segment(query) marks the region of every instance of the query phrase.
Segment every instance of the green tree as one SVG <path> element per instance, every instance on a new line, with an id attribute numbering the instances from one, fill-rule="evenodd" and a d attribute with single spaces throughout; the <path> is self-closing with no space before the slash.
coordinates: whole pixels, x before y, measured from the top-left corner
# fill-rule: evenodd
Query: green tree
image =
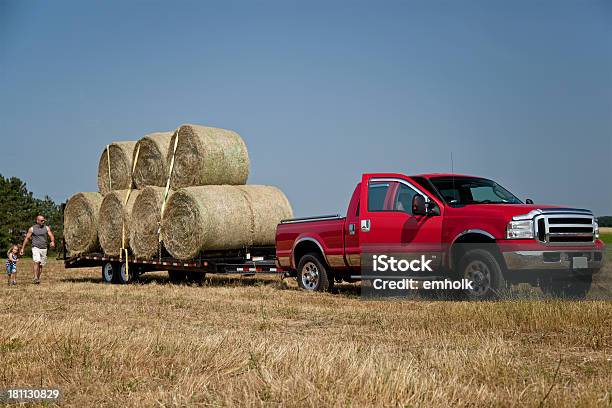
<path id="1" fill-rule="evenodd" d="M 48 224 L 52 229 L 56 238 L 57 244 L 61 244 L 63 225 L 63 219 L 60 206 L 47 196 L 42 199 L 35 198 L 32 192 L 28 191 L 25 183 L 17 177 L 6 178 L 0 175 L 0 249 L 4 254 L 8 250 L 11 244 L 16 244 L 20 245 L 29 227 L 35 223 L 35 217 L 39 214 L 45 215 Z"/>
<path id="2" fill-rule="evenodd" d="M 600 227 L 612 227 L 612 216 L 602 216 L 598 217 L 598 223 Z"/>

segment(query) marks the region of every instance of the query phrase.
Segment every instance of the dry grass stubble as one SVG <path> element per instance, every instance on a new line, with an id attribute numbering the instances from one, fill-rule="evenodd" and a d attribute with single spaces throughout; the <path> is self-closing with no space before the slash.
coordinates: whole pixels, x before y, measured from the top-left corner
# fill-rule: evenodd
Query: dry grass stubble
<path id="1" fill-rule="evenodd" d="M 611 404 L 612 338 L 612 304 L 604 301 L 573 302 L 565 301 L 441 302 L 423 301 L 363 301 L 343 289 L 339 295 L 303 293 L 275 278 L 266 280 L 213 278 L 203 287 L 169 285 L 164 274 L 144 275 L 141 284 L 122 286 L 101 284 L 98 269 L 65 270 L 59 261 L 47 266 L 41 286 L 29 285 L 30 263 L 20 265 L 20 284 L 15 288 L 1 287 L 3 307 L 0 312 L 0 333 L 1 387 L 18 385 L 62 387 L 66 406 L 218 405 L 281 405 L 296 406 L 397 405 L 434 406 L 464 405 L 481 406 L 537 406 L 553 384 L 546 402 L 549 406 L 602 406 Z"/>

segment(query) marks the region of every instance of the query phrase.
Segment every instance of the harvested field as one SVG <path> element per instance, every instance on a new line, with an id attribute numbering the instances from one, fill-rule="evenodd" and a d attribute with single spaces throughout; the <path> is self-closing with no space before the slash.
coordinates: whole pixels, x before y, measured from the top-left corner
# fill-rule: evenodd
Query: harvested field
<path id="1" fill-rule="evenodd" d="M 202 287 L 168 285 L 167 275 L 160 273 L 142 276 L 140 283 L 122 286 L 101 284 L 100 269 L 64 270 L 62 264 L 54 261 L 45 270 L 41 286 L 30 285 L 30 261 L 21 262 L 18 287 L 0 287 L 0 295 L 5 306 L 0 311 L 0 358 L 2 362 L 1 387 L 20 386 L 62 387 L 65 406 L 122 406 L 220 405 L 277 406 L 536 406 L 565 407 L 588 406 L 609 406 L 612 400 L 611 382 L 612 362 L 612 302 L 602 301 L 519 300 L 493 302 L 413 301 L 360 301 L 354 285 L 340 285 L 339 294 L 313 294 L 296 290 L 293 281 L 273 279 L 235 279 L 212 277 Z"/>

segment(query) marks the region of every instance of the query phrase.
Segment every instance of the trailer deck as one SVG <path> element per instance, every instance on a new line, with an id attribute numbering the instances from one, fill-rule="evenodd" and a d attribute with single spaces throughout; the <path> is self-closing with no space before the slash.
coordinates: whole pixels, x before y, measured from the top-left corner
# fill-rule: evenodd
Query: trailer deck
<path id="1" fill-rule="evenodd" d="M 109 256 L 102 253 L 87 253 L 69 257 L 64 255 L 63 259 L 66 269 L 102 266 L 102 278 L 109 283 L 127 283 L 143 273 L 155 271 L 168 271 L 172 280 L 180 280 L 187 275 L 193 279 L 202 279 L 206 273 L 223 274 L 237 274 L 241 276 L 253 276 L 259 274 L 281 274 L 285 272 L 278 267 L 274 247 L 257 247 L 248 249 L 226 252 L 203 254 L 196 259 L 188 260 L 180 260 L 169 257 L 160 257 L 156 259 L 146 259 L 129 256 L 126 263 L 125 257 Z"/>

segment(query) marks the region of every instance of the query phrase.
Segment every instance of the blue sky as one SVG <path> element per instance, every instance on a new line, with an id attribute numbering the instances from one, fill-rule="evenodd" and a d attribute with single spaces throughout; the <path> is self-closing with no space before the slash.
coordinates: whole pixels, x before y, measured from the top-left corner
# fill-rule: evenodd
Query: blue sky
<path id="1" fill-rule="evenodd" d="M 452 151 L 455 171 L 493 178 L 522 198 L 531 197 L 535 202 L 592 208 L 599 215 L 612 214 L 612 3 L 604 1 L 299 1 L 158 2 L 154 1 L 0 1 L 0 132 L 4 149 L 0 174 L 21 177 L 38 197 L 47 194 L 59 202 L 77 191 L 95 191 L 98 159 L 103 147 L 112 140 L 135 140 L 150 132 L 171 130 L 186 122 L 234 129 L 244 136 L 252 161 L 250 183 L 277 185 L 287 193 L 297 216 L 343 212 L 361 172 L 448 172 Z"/>

